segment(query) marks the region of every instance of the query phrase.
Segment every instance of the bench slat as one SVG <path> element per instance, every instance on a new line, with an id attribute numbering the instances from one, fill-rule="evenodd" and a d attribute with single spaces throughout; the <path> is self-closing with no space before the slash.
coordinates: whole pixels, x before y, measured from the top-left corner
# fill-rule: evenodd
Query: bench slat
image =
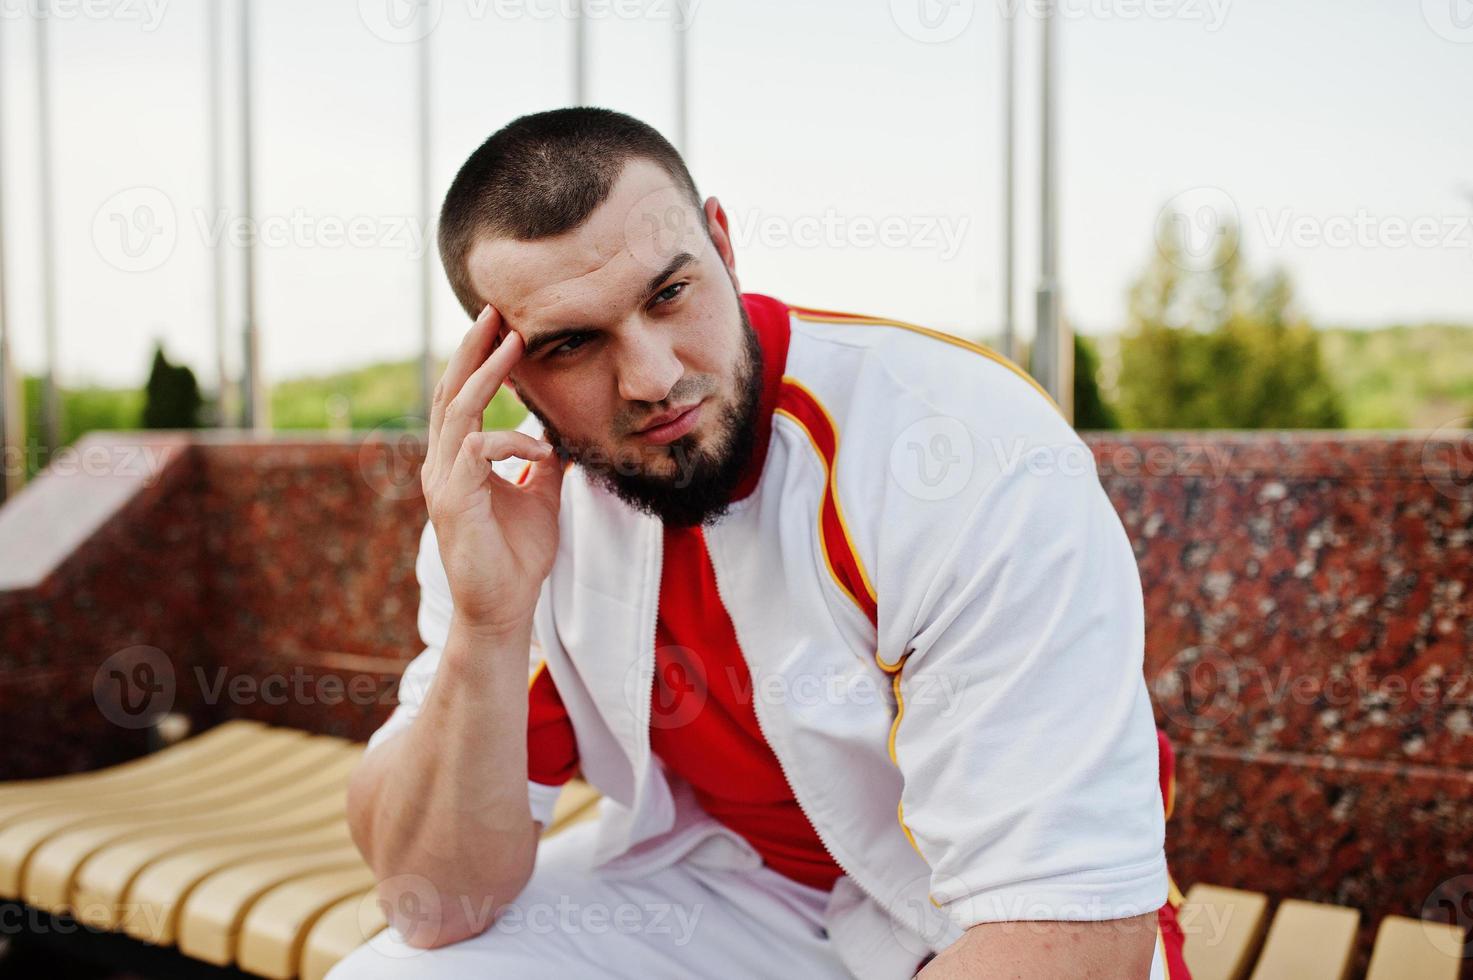
<path id="1" fill-rule="evenodd" d="M 59 799 L 93 795 L 107 791 L 117 785 L 138 780 L 152 780 L 193 767 L 208 757 L 222 755 L 268 729 L 263 723 L 247 720 L 231 720 L 158 751 L 99 770 L 35 779 L 0 783 L 0 803 L 35 798 Z"/>
<path id="2" fill-rule="evenodd" d="M 290 748 L 282 757 L 233 785 L 230 798 L 183 803 L 178 809 L 133 811 L 97 817 L 54 836 L 35 849 L 26 867 L 21 890 L 31 906 L 58 913 L 70 910 L 74 879 L 82 863 L 107 846 L 161 831 L 178 843 L 189 835 L 226 826 L 241 826 L 267 818 L 284 807 L 330 790 L 340 774 L 343 780 L 353 758 L 341 740 L 312 738 Z"/>
<path id="3" fill-rule="evenodd" d="M 1442 923 L 1418 920 L 1400 916 L 1386 916 L 1379 926 L 1368 969 L 1366 980 L 1458 980 L 1464 960 L 1466 937 L 1462 929 Z"/>
<path id="4" fill-rule="evenodd" d="M 122 812 L 144 815 L 195 812 L 206 806 L 236 799 L 253 791 L 252 782 L 275 760 L 280 760 L 292 745 L 303 742 L 305 735 L 281 730 L 264 733 L 260 740 L 187 776 L 184 780 L 96 800 L 80 799 L 49 803 L 8 824 L 0 833 L 0 898 L 24 898 L 22 889 L 25 867 L 37 847 L 56 834 L 104 815 Z"/>
<path id="5" fill-rule="evenodd" d="M 346 826 L 342 818 L 343 799 L 340 793 L 329 809 L 335 810 L 327 823 L 261 839 L 236 841 L 192 850 L 163 859 L 146 868 L 129 887 L 123 907 L 127 914 L 119 926 L 130 936 L 155 945 L 169 945 L 176 942 L 181 914 L 187 899 L 199 885 L 213 875 L 254 863 L 275 862 L 284 859 L 308 859 L 326 849 L 341 846 L 347 838 Z"/>
<path id="6" fill-rule="evenodd" d="M 290 980 L 295 977 L 305 935 L 321 915 L 339 901 L 363 893 L 363 888 L 374 885 L 374 876 L 366 864 L 358 867 L 315 875 L 283 884 L 265 895 L 251 907 L 242 924 L 236 959 L 240 969 L 275 980 Z"/>
<path id="7" fill-rule="evenodd" d="M 306 737 L 301 733 L 263 727 L 239 731 L 234 738 L 213 740 L 201 751 L 162 771 L 130 774 L 127 779 L 109 780 L 105 784 L 79 791 L 70 789 L 62 793 L 38 791 L 0 797 L 0 828 L 31 815 L 66 812 L 68 807 L 89 812 L 124 809 L 157 801 L 160 794 L 185 790 L 196 782 L 202 773 L 209 773 L 221 767 L 234 768 L 240 764 L 237 760 L 261 757 L 262 745 L 281 745 Z"/>
<path id="8" fill-rule="evenodd" d="M 546 839 L 562 831 L 575 824 L 594 817 L 597 812 L 598 803 L 601 798 L 600 792 L 580 778 L 569 781 L 564 787 L 555 804 L 551 822 L 543 831 L 542 838 Z"/>
<path id="9" fill-rule="evenodd" d="M 300 980 L 323 980 L 329 970 L 354 950 L 387 927 L 387 922 L 373 888 L 339 901 L 321 915 L 305 936 L 299 970 Z"/>
<path id="10" fill-rule="evenodd" d="M 360 753 L 346 743 L 347 754 L 330 762 L 308 778 L 265 795 L 248 807 L 229 808 L 191 820 L 162 825 L 112 841 L 90 854 L 75 871 L 69 902 L 75 918 L 101 928 L 118 929 L 122 907 L 132 883 L 149 867 L 172 856 L 190 854 L 219 844 L 261 843 L 341 819 L 347 775 Z"/>
<path id="11" fill-rule="evenodd" d="M 387 920 L 373 890 L 340 901 L 322 914 L 303 940 L 299 971 L 302 980 L 321 980 L 335 964 L 387 927 Z M 544 840 L 576 824 L 596 816 L 601 793 L 581 779 L 573 779 L 565 786 L 557 801 L 551 822 L 541 835 Z"/>
<path id="12" fill-rule="evenodd" d="M 1262 940 L 1267 923 L 1268 898 L 1262 894 L 1197 883 L 1189 890 L 1179 912 L 1179 919 L 1184 935 L 1184 958 L 1193 980 L 1245 980 Z"/>
<path id="13" fill-rule="evenodd" d="M 1252 980 L 1344 980 L 1350 969 L 1359 915 L 1354 909 L 1287 898 L 1280 903 L 1268 932 L 1263 951 L 1252 975 Z"/>
<path id="14" fill-rule="evenodd" d="M 185 900 L 178 920 L 178 948 L 186 954 L 216 965 L 227 965 L 234 960 L 236 940 L 242 922 L 253 904 L 271 889 L 290 881 L 320 872 L 334 872 L 368 868 L 351 842 L 345 823 L 341 828 L 342 839 L 339 846 L 319 849 L 314 854 L 272 858 L 240 865 L 213 874 L 200 883 Z"/>

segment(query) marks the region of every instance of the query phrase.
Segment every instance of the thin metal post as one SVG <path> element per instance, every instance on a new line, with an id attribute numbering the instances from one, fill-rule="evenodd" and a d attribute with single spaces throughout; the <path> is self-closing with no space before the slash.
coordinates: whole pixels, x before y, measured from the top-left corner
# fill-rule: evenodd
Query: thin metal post
<path id="1" fill-rule="evenodd" d="M 0 180 L 0 468 L 0 503 L 19 490 L 24 474 L 24 438 L 20 424 L 19 401 L 12 376 L 13 366 L 9 345 L 5 272 L 5 247 L 4 186 Z M 4 84 L 4 64 L 0 61 L 0 158 L 3 154 L 5 130 L 3 114 Z M 0 29 L 4 19 L 0 17 Z"/>
<path id="2" fill-rule="evenodd" d="M 55 228 L 52 178 L 53 164 L 48 32 L 49 12 L 47 0 L 36 0 L 36 86 L 37 90 L 40 236 L 40 274 L 41 308 L 45 358 L 41 397 L 41 440 L 48 454 L 53 453 L 61 441 L 61 410 L 57 385 L 58 350 L 55 278 Z"/>
<path id="3" fill-rule="evenodd" d="M 1003 319 L 1001 339 L 1001 352 L 1010 359 L 1016 359 L 1015 296 L 1015 141 L 1016 137 L 1015 114 L 1016 82 L 1016 17 L 1004 6 L 1004 52 L 1003 117 L 1004 127 L 1003 150 L 1003 261 L 1002 265 Z"/>
<path id="4" fill-rule="evenodd" d="M 208 75 L 207 108 L 209 175 L 211 202 L 216 217 L 220 217 L 224 210 L 223 143 L 223 116 L 221 105 L 223 86 L 223 27 L 219 0 L 207 0 L 207 71 Z M 231 425 L 238 411 L 228 367 L 228 319 L 225 288 L 226 272 L 226 250 L 222 240 L 215 242 L 211 249 L 214 334 L 217 366 L 217 401 L 218 425 L 225 428 Z"/>
<path id="5" fill-rule="evenodd" d="M 1060 292 L 1057 277 L 1057 237 L 1054 87 L 1054 3 L 1049 0 L 1044 5 L 1041 25 L 1040 108 L 1040 269 L 1036 297 L 1036 325 L 1032 356 L 1032 372 L 1040 384 L 1058 401 L 1062 401 L 1059 300 Z"/>
<path id="6" fill-rule="evenodd" d="M 428 425 L 432 406 L 433 392 L 436 382 L 433 355 L 433 251 L 429 245 L 434 219 L 431 189 L 432 175 L 431 73 L 430 32 L 427 26 L 417 44 L 418 92 L 419 204 L 424 233 L 421 254 L 420 340 L 421 344 L 421 415 Z M 429 4 L 423 4 L 418 15 L 427 20 L 430 14 Z"/>
<path id="7" fill-rule="evenodd" d="M 573 105 L 583 106 L 588 104 L 587 50 L 588 48 L 587 23 L 582 0 L 573 0 L 572 6 L 574 23 L 573 54 Z"/>
<path id="8" fill-rule="evenodd" d="M 255 236 L 251 236 L 242 251 L 243 271 L 243 310 L 242 427 L 262 431 L 269 427 L 262 380 L 260 376 L 259 337 L 256 316 Z M 253 227 L 253 192 L 252 35 L 251 0 L 239 0 L 239 82 L 243 219 L 247 228 Z"/>
<path id="9" fill-rule="evenodd" d="M 691 29 L 685 4 L 682 0 L 676 0 L 674 7 L 676 12 L 674 24 L 675 62 L 675 146 L 689 166 L 690 142 L 689 124 L 690 120 L 690 84 L 689 33 Z"/>

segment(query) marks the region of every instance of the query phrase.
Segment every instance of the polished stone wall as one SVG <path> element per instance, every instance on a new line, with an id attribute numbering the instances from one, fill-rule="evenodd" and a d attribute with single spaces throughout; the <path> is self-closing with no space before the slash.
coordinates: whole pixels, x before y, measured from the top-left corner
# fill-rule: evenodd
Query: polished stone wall
<path id="1" fill-rule="evenodd" d="M 1212 433 L 1093 435 L 1087 441 L 1139 559 L 1147 616 L 1146 672 L 1161 724 L 1178 748 L 1178 795 L 1167 847 L 1180 885 L 1203 881 L 1353 905 L 1368 911 L 1367 929 L 1385 912 L 1416 915 L 1444 883 L 1468 871 L 1473 834 L 1473 497 L 1463 445 L 1402 435 Z M 109 435 L 83 441 L 105 464 L 100 472 L 49 473 L 0 512 L 0 770 L 3 778 L 45 775 L 107 764 L 143 751 L 143 729 L 128 724 L 164 703 L 206 725 L 227 717 L 248 717 L 364 739 L 391 709 L 398 671 L 416 653 L 414 560 L 424 517 L 417 472 L 422 450 L 414 438 L 258 440 L 225 436 Z M 152 463 L 126 474 L 119 459 L 143 447 Z M 150 695 L 147 705 L 123 704 L 126 681 Z"/>

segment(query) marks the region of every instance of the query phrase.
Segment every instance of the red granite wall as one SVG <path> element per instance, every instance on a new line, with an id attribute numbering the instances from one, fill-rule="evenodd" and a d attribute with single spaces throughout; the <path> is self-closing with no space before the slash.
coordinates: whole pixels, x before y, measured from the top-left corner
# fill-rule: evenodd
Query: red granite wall
<path id="1" fill-rule="evenodd" d="M 1148 605 L 1146 667 L 1161 722 L 1179 749 L 1179 791 L 1168 844 L 1174 872 L 1183 887 L 1199 880 L 1355 905 L 1372 913 L 1417 914 L 1443 884 L 1468 871 L 1473 828 L 1473 498 L 1462 444 L 1430 444 L 1411 436 L 1214 434 L 1090 436 L 1105 485 L 1137 550 Z M 215 438 L 175 448 L 151 483 L 139 487 L 80 549 L 70 550 L 40 582 L 0 589 L 0 777 L 41 775 L 104 764 L 140 751 L 140 734 L 119 724 L 113 675 L 147 683 L 172 671 L 173 704 L 203 723 L 240 715 L 363 739 L 390 710 L 397 671 L 418 651 L 413 564 L 424 516 L 417 475 L 421 449 L 412 438 L 356 444 L 328 441 L 259 442 Z M 0 542 L 8 540 L 6 519 L 19 500 L 0 512 Z"/>
<path id="2" fill-rule="evenodd" d="M 97 465 L 47 473 L 0 513 L 0 554 L 25 552 L 27 569 L 0 574 L 0 779 L 26 778 L 99 767 L 144 752 L 147 723 L 169 709 L 189 714 L 199 729 L 232 716 L 364 739 L 392 709 L 399 671 L 418 650 L 414 561 L 424 517 L 417 474 L 422 451 L 412 437 L 350 444 L 326 441 L 184 441 L 172 436 L 96 436 L 82 443 Z M 101 525 L 79 548 L 58 539 L 57 528 L 94 520 Z M 146 466 L 117 445 L 159 450 Z"/>
<path id="3" fill-rule="evenodd" d="M 250 718 L 364 740 L 392 708 L 399 671 L 421 649 L 415 619 L 418 597 L 414 566 L 425 516 L 418 475 L 423 449 L 417 439 L 408 436 L 361 443 L 232 444 L 200 445 L 202 558 L 208 568 L 212 672 L 205 686 L 223 687 L 219 715 Z"/>
<path id="4" fill-rule="evenodd" d="M 1473 485 L 1466 444 L 1405 437 L 1215 435 L 1092 438 L 1101 475 L 1135 546 L 1146 596 L 1147 670 L 1160 722 L 1178 748 L 1180 789 L 1167 845 L 1174 874 L 1184 886 L 1199 880 L 1368 909 L 1367 930 L 1385 913 L 1466 918 L 1473 833 Z"/>
<path id="5" fill-rule="evenodd" d="M 128 480 L 120 503 L 79 547 L 60 542 L 68 551 L 64 567 L 25 588 L 0 588 L 0 778 L 29 777 L 96 767 L 136 756 L 145 750 L 145 707 L 168 705 L 193 714 L 201 714 L 186 692 L 176 700 L 165 674 L 189 670 L 207 654 L 200 641 L 205 589 L 199 570 L 198 466 L 184 443 L 152 443 L 160 452 L 152 464 L 145 464 L 133 445 L 121 440 L 92 455 L 90 467 L 58 477 L 70 481 Z M 58 542 L 50 521 L 64 522 L 107 492 L 102 486 L 72 500 L 23 494 L 4 511 L 15 532 L 4 536 L 0 557 L 8 575 L 28 556 Z"/>

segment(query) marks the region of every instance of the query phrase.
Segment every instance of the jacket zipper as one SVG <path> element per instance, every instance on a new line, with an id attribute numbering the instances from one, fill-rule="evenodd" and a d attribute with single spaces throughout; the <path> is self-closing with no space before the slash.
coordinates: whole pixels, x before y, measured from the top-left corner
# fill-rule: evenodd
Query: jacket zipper
<path id="1" fill-rule="evenodd" d="M 790 775 L 788 767 L 770 736 L 770 730 L 762 718 L 761 698 L 756 695 L 757 686 L 754 678 L 751 687 L 753 693 L 754 715 L 764 739 L 770 747 L 795 801 L 830 858 L 894 923 L 900 924 L 890 907 L 843 862 L 838 858 L 818 823 L 813 820 L 804 804 Z M 718 597 L 729 612 L 732 607 L 728 604 L 720 576 L 713 558 L 712 565 Z M 750 675 L 750 661 L 748 667 Z M 743 650 L 744 661 L 746 656 Z"/>
<path id="2" fill-rule="evenodd" d="M 653 750 L 649 735 L 653 708 L 653 687 L 658 666 L 656 649 L 658 642 L 658 625 L 664 557 L 663 528 L 657 528 L 653 575 L 649 580 L 653 582 L 654 598 L 647 636 L 648 641 L 642 654 L 642 660 L 647 656 L 650 672 L 643 679 L 645 702 L 642 730 L 640 736 L 644 751 L 643 763 L 646 768 L 645 779 L 649 779 L 648 768 L 654 765 Z"/>

